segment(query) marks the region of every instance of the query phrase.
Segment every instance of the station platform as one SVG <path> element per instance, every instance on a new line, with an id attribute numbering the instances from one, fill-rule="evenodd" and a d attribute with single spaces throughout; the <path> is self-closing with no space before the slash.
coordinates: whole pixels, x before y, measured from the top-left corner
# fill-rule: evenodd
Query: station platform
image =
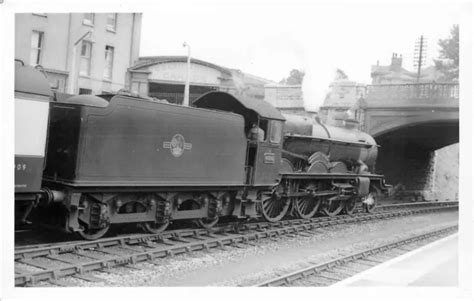
<path id="1" fill-rule="evenodd" d="M 454 287 L 458 286 L 458 233 L 449 236 L 402 255 L 335 284 L 332 286 L 339 287 L 389 286 L 419 286 Z"/>

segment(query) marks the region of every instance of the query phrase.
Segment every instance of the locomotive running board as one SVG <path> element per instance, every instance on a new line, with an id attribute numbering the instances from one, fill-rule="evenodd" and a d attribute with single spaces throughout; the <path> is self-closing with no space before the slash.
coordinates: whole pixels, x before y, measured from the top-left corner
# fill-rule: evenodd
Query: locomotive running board
<path id="1" fill-rule="evenodd" d="M 364 177 L 372 179 L 384 179 L 384 175 L 372 174 L 358 174 L 338 173 L 280 173 L 283 179 L 353 179 L 359 177 Z"/>
<path id="2" fill-rule="evenodd" d="M 283 197 L 300 197 L 309 196 L 309 195 L 313 197 L 328 196 L 334 196 L 339 194 L 339 191 L 327 190 L 326 191 L 310 192 L 296 192 L 292 193 L 282 194 Z"/>

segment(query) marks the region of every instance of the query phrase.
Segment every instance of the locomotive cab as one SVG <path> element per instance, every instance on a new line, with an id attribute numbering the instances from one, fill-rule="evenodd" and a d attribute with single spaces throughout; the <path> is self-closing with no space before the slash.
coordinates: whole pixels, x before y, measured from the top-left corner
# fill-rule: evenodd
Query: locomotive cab
<path id="1" fill-rule="evenodd" d="M 242 97 L 237 98 L 228 93 L 220 92 L 209 92 L 202 96 L 194 102 L 195 107 L 220 110 L 231 112 L 242 115 L 245 121 L 245 133 L 241 133 L 247 137 L 247 149 L 245 165 L 245 173 L 246 175 L 245 184 L 252 186 L 271 186 L 276 184 L 278 179 L 281 157 L 283 126 L 285 119 L 280 112 L 268 103 L 260 100 L 255 100 Z"/>
<path id="2" fill-rule="evenodd" d="M 274 185 L 278 180 L 278 173 L 280 165 L 283 121 L 281 120 L 264 118 L 259 116 L 257 127 L 262 131 L 263 135 L 255 137 L 252 137 L 252 132 L 248 137 L 246 163 L 246 184 L 256 186 L 263 186 Z"/>

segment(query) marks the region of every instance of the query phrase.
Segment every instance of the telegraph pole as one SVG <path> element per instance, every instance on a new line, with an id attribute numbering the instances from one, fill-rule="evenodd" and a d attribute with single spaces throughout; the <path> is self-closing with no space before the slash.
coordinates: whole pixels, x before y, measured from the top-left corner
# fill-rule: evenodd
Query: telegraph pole
<path id="1" fill-rule="evenodd" d="M 419 82 L 421 73 L 421 66 L 425 64 L 426 56 L 426 51 L 427 47 L 426 43 L 426 39 L 425 39 L 422 34 L 417 40 L 415 43 L 414 56 L 414 66 L 417 70 L 417 82 Z"/>

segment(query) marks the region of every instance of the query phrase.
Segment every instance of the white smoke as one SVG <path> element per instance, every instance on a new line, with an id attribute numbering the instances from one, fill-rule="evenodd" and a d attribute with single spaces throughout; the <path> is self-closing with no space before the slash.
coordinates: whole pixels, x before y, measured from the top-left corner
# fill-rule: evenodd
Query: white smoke
<path id="1" fill-rule="evenodd" d="M 306 52 L 305 67 L 304 65 L 305 76 L 303 80 L 302 87 L 303 97 L 305 108 L 308 111 L 317 112 L 323 103 L 329 90 L 329 85 L 334 79 L 336 68 L 333 61 L 320 53 L 321 45 L 307 44 L 309 51 Z"/>

